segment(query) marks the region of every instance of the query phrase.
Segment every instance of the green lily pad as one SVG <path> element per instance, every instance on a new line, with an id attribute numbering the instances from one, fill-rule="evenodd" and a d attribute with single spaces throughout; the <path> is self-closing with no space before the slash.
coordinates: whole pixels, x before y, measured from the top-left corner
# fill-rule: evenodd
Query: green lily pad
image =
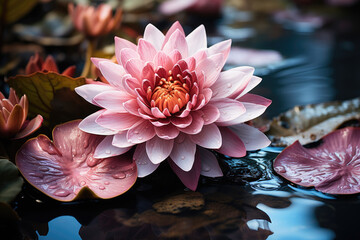
<path id="1" fill-rule="evenodd" d="M 58 73 L 52 72 L 43 73 L 41 72 L 37 72 L 30 75 L 19 75 L 9 79 L 9 85 L 16 90 L 16 92 L 20 95 L 26 94 L 29 100 L 29 117 L 33 117 L 39 114 L 43 116 L 44 120 L 43 124 L 46 126 L 53 126 L 59 123 L 57 116 L 61 116 L 61 120 L 62 122 L 85 117 L 90 113 L 94 112 L 94 108 L 89 104 L 84 101 L 75 93 L 74 88 L 85 84 L 85 78 L 72 78 Z M 87 112 L 87 105 L 90 108 Z M 67 102 L 63 100 L 67 98 Z"/>
<path id="2" fill-rule="evenodd" d="M 334 130 L 339 128 L 345 123 L 360 119 L 360 97 L 345 101 L 336 101 L 317 104 L 312 104 L 304 106 L 297 106 L 290 110 L 281 114 L 273 119 L 270 126 L 270 129 L 267 133 L 274 146 L 288 146 L 298 140 L 302 145 L 319 140 L 321 138 Z"/>
<path id="3" fill-rule="evenodd" d="M 18 169 L 17 168 L 13 163 L 6 159 L 0 159 L 0 202 L 4 202 L 9 203 L 18 195 L 22 188 L 23 182 L 23 180 L 19 173 Z"/>

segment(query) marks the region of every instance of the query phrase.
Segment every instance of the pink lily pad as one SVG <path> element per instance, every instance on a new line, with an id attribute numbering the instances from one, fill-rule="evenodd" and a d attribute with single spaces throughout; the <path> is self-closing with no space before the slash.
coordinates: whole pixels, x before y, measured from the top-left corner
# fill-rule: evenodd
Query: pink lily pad
<path id="1" fill-rule="evenodd" d="M 273 166 L 275 171 L 280 175 L 290 181 L 301 186 L 310 187 L 314 186 L 317 190 L 325 193 L 336 194 L 354 194 L 360 192 L 360 128 L 347 127 L 333 132 L 324 137 L 312 147 L 304 147 L 297 141 L 282 152 L 278 156 L 275 160 Z"/>
<path id="2" fill-rule="evenodd" d="M 81 198 L 86 193 L 90 193 L 90 196 L 106 199 L 115 197 L 122 194 L 132 187 L 137 178 L 137 169 L 135 163 L 130 156 L 124 155 L 96 160 L 93 156 L 97 145 L 103 140 L 103 136 L 92 135 L 81 131 L 78 127 L 80 120 L 76 120 L 59 125 L 53 129 L 53 142 L 44 135 L 40 135 L 36 138 L 31 139 L 22 146 L 17 153 L 16 158 L 16 164 L 22 174 L 29 183 L 48 196 L 57 200 L 66 202 Z"/>

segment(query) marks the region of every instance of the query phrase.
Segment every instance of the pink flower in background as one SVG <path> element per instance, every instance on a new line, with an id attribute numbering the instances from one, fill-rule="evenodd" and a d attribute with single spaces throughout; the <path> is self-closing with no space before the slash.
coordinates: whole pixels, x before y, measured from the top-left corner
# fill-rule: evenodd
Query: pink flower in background
<path id="1" fill-rule="evenodd" d="M 212 1 L 204 0 L 167 0 L 160 5 L 159 10 L 162 13 L 166 15 L 170 15 L 186 10 L 188 10 L 200 13 L 204 15 L 215 15 L 220 13 L 222 8 L 223 2 L 223 0 L 210 0 Z"/>
<path id="2" fill-rule="evenodd" d="M 68 6 L 69 13 L 77 30 L 84 33 L 86 36 L 94 37 L 107 34 L 116 29 L 120 27 L 122 15 L 122 10 L 120 9 L 117 10 L 114 17 L 112 13 L 112 9 L 109 5 L 105 4 L 101 4 L 97 7 L 91 6 L 86 6 L 80 5 L 74 6 L 71 2 Z"/>
<path id="3" fill-rule="evenodd" d="M 59 73 L 59 71 L 56 63 L 53 57 L 50 55 L 46 57 L 45 62 L 37 52 L 34 57 L 32 55 L 26 67 L 25 73 L 28 75 L 29 74 L 37 72 L 54 72 Z M 67 76 L 72 77 L 75 75 L 75 66 L 71 66 L 64 70 L 62 74 Z"/>
<path id="4" fill-rule="evenodd" d="M 131 188 L 137 179 L 137 172 L 136 165 L 130 156 L 124 155 L 110 158 L 98 159 L 93 158 L 94 150 L 104 137 L 88 134 L 78 129 L 79 119 L 56 126 L 53 131 L 53 142 L 43 134 L 26 142 L 18 151 L 16 157 L 16 164 L 22 174 L 30 184 L 48 196 L 60 201 L 70 201 L 80 198 L 85 189 L 93 196 L 106 199 L 115 197 L 122 194 Z"/>
<path id="5" fill-rule="evenodd" d="M 30 121 L 27 121 L 26 119 L 28 112 L 28 106 L 29 104 L 26 95 L 22 96 L 20 101 L 14 90 L 10 87 L 10 94 L 7 100 L 0 91 L 0 139 L 5 139 L 10 138 L 17 139 L 25 137 L 29 135 L 35 131 L 41 126 L 43 119 L 41 115 L 39 115 Z"/>
<path id="6" fill-rule="evenodd" d="M 283 177 L 296 184 L 307 187 L 314 187 L 321 192 L 333 194 L 354 194 L 360 192 L 360 128 L 353 128 L 349 127 L 334 131 L 322 138 L 320 143 L 314 147 L 304 147 L 297 141 L 280 153 L 274 162 L 273 166 L 275 171 Z"/>
<path id="7" fill-rule="evenodd" d="M 260 96 L 247 93 L 262 80 L 252 75 L 255 70 L 251 67 L 239 67 L 221 72 L 230 51 L 231 40 L 223 41 L 208 48 L 205 29 L 202 25 L 186 36 L 180 24 L 176 21 L 165 35 L 150 23 L 146 28 L 143 36 L 136 45 L 124 39 L 115 37 L 115 51 L 118 64 L 105 59 L 92 59 L 95 64 L 109 83 L 87 84 L 75 89 L 78 94 L 91 103 L 104 108 L 84 119 L 78 127 L 86 132 L 106 136 L 96 149 L 93 157 L 102 158 L 122 154 L 132 146 L 136 146 L 134 157 L 138 167 L 138 176 L 143 177 L 152 173 L 162 161 L 167 160 L 172 168 L 186 186 L 192 190 L 196 189 L 200 174 L 212 177 L 221 176 L 222 172 L 214 155 L 209 149 L 234 157 L 243 157 L 247 150 L 254 150 L 268 146 L 270 142 L 262 132 L 244 123 L 261 115 L 272 102 Z"/>

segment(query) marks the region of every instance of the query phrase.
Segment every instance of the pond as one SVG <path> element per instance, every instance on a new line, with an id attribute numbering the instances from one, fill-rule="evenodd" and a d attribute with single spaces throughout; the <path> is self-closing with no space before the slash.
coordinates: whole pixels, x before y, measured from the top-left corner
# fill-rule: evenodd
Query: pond
<path id="1" fill-rule="evenodd" d="M 16 228 L 25 239 L 178 239 L 238 239 L 301 240 L 360 239 L 360 232 L 357 228 L 360 209 L 360 195 L 340 196 L 321 193 L 313 189 L 296 186 L 274 173 L 271 163 L 283 148 L 269 147 L 261 150 L 247 153 L 246 157 L 238 159 L 217 155 L 224 173 L 224 177 L 214 179 L 201 177 L 197 191 L 193 192 L 185 188 L 165 163 L 153 175 L 138 180 L 132 189 L 120 196 L 109 200 L 84 200 L 71 203 L 59 203 L 45 196 L 26 183 L 12 206 L 21 219 Z M 275 50 L 283 56 L 283 60 L 257 67 L 254 74 L 263 78 L 261 84 L 252 91 L 273 101 L 263 116 L 269 119 L 295 106 L 338 100 L 344 100 L 358 97 L 360 92 L 360 44 L 359 3 L 353 9 L 349 7 L 341 9 L 340 14 L 331 17 L 327 16 L 324 26 L 312 29 L 300 29 L 282 22 L 276 22 L 272 14 L 237 10 L 227 7 L 220 18 L 212 19 L 193 16 L 183 19 L 186 32 L 203 23 L 209 33 L 209 45 L 231 37 L 233 47 L 249 48 L 261 50 Z M 59 49 L 49 47 L 48 51 L 57 54 Z M 169 26 L 168 22 L 161 20 L 158 25 Z M 5 231 L 1 238 L 9 235 Z M 232 64 L 227 64 L 224 68 L 229 68 Z"/>

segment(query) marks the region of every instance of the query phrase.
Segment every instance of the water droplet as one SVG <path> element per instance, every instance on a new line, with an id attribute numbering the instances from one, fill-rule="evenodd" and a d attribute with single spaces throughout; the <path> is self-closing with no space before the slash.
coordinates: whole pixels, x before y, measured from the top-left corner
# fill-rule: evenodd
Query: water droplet
<path id="1" fill-rule="evenodd" d="M 105 187 L 103 186 L 99 186 L 100 191 L 101 190 L 105 190 Z"/>
<path id="2" fill-rule="evenodd" d="M 104 182 L 105 185 L 109 185 L 111 183 L 107 181 Z"/>
<path id="3" fill-rule="evenodd" d="M 202 170 L 202 171 L 207 172 L 208 172 L 212 169 L 207 165 L 203 165 Z"/>
<path id="4" fill-rule="evenodd" d="M 83 144 L 83 148 L 87 148 L 89 145 L 89 144 L 88 140 L 84 140 Z"/>
<path id="5" fill-rule="evenodd" d="M 89 156 L 86 161 L 86 162 L 89 167 L 93 167 L 99 163 L 100 159 L 95 159 L 94 157 L 90 156 Z"/>
<path id="6" fill-rule="evenodd" d="M 80 184 L 80 186 L 85 186 L 86 184 L 86 182 L 85 181 L 81 181 Z"/>
<path id="7" fill-rule="evenodd" d="M 55 196 L 60 197 L 67 197 L 70 193 L 70 191 L 63 189 L 58 189 L 60 190 L 56 190 L 54 194 Z"/>
<path id="8" fill-rule="evenodd" d="M 181 156 L 181 160 L 184 160 L 185 158 L 185 156 Z"/>
<path id="9" fill-rule="evenodd" d="M 302 182 L 302 179 L 298 178 L 296 178 L 292 180 L 294 181 L 292 182 L 298 183 Z"/>
<path id="10" fill-rule="evenodd" d="M 229 82 L 227 85 L 228 88 L 231 88 L 232 86 L 231 82 L 230 84 Z"/>
<path id="11" fill-rule="evenodd" d="M 111 150 L 110 149 L 106 149 L 105 152 L 107 154 L 111 154 Z"/>
<path id="12" fill-rule="evenodd" d="M 51 170 L 47 167 L 45 166 L 41 166 L 40 165 L 39 170 L 45 172 Z"/>
<path id="13" fill-rule="evenodd" d="M 138 139 L 141 140 L 144 138 L 140 136 L 139 135 Z"/>
<path id="14" fill-rule="evenodd" d="M 56 189 L 57 187 L 57 185 L 51 185 L 50 184 L 49 189 Z"/>
<path id="15" fill-rule="evenodd" d="M 139 134 L 139 131 L 135 130 L 134 132 L 135 134 Z"/>
<path id="16" fill-rule="evenodd" d="M 278 167 L 276 167 L 275 170 L 280 173 L 286 173 L 286 169 L 284 167 L 280 166 Z"/>
<path id="17" fill-rule="evenodd" d="M 122 172 L 118 173 L 115 174 L 111 176 L 114 178 L 117 179 L 122 179 L 126 178 L 126 174 Z"/>

